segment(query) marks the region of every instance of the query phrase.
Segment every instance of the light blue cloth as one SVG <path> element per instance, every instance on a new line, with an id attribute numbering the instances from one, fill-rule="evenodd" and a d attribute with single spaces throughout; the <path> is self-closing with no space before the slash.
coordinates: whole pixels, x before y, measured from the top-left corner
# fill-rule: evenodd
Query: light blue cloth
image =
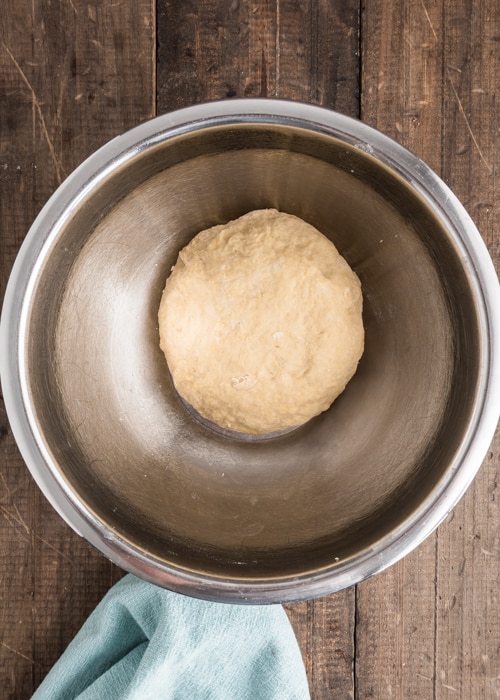
<path id="1" fill-rule="evenodd" d="M 279 605 L 263 606 L 245 606 L 202 601 L 164 590 L 128 574 L 109 591 L 36 691 L 32 700 L 304 700 L 310 697 L 303 661 L 294 633 L 283 608 Z"/>

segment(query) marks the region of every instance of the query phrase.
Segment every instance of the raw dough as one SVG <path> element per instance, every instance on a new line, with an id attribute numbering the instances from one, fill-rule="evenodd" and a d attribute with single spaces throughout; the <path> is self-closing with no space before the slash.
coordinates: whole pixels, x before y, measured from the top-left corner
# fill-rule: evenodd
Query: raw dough
<path id="1" fill-rule="evenodd" d="M 165 286 L 159 311 L 160 341 L 177 391 L 200 415 L 226 429 L 253 434 L 273 432 L 299 425 L 328 408 L 353 376 L 363 351 L 362 296 L 359 279 L 329 240 L 312 226 L 297 217 L 269 209 L 253 211 L 228 224 L 215 226 L 200 233 L 182 250 Z"/>

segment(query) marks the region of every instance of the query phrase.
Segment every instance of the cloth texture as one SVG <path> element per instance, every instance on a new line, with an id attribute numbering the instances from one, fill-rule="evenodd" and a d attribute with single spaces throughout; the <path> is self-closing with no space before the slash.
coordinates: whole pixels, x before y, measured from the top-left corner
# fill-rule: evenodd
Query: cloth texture
<path id="1" fill-rule="evenodd" d="M 280 605 L 252 606 L 207 602 L 164 590 L 128 574 L 107 593 L 34 694 L 32 700 L 306 700 L 310 697 L 301 653 L 285 611 Z"/>

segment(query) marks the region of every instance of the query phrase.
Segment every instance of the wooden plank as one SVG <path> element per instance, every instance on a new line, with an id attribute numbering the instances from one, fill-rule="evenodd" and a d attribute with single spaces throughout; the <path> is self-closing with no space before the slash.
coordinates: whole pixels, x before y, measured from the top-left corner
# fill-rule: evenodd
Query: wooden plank
<path id="1" fill-rule="evenodd" d="M 359 110 L 359 5 L 352 0 L 334 3 L 311 0 L 307 2 L 259 0 L 222 3 L 212 0 L 196 3 L 172 3 L 160 0 L 158 7 L 158 113 L 198 102 L 235 97 L 277 97 L 318 103 L 357 117 Z M 314 700 L 349 697 L 353 694 L 354 588 L 319 600 L 286 606 L 302 649 Z"/>
<path id="2" fill-rule="evenodd" d="M 313 0 L 167 2 L 158 2 L 159 75 L 158 110 L 164 111 L 209 99 L 249 96 L 276 96 L 315 102 L 356 116 L 361 108 L 362 117 L 414 150 L 447 180 L 474 217 L 497 264 L 500 258 L 498 230 L 497 186 L 498 152 L 495 148 L 495 81 L 499 57 L 492 40 L 498 35 L 499 6 L 492 0 L 405 0 L 373 0 L 365 5 L 362 24 L 362 80 L 358 67 L 358 2 Z M 499 441 L 498 437 L 472 488 L 439 531 L 402 562 L 355 589 L 287 608 L 303 651 L 313 698 L 497 698 L 499 622 L 498 597 L 498 490 Z M 0 81 L 0 297 L 19 246 L 33 218 L 64 175 L 102 142 L 154 113 L 154 0 L 126 0 L 119 3 L 5 0 L 1 12 Z M 24 468 L 0 404 L 0 657 L 0 698 L 27 698 L 110 585 L 123 575 L 69 530 L 46 502 Z M 357 629 L 354 643 L 355 594 L 357 598 Z"/>
<path id="3" fill-rule="evenodd" d="M 436 653 L 436 687 L 441 698 L 497 698 L 499 693 L 500 658 L 498 651 L 500 640 L 499 572 L 500 568 L 498 481 L 500 458 L 500 436 L 498 433 L 487 458 L 467 495 L 438 533 L 436 570 L 438 590 L 436 605 L 437 624 Z M 446 34 L 444 48 L 444 80 L 443 177 L 462 201 L 475 221 L 497 266 L 500 270 L 500 218 L 498 173 L 500 164 L 498 144 L 498 77 L 500 73 L 500 54 L 497 41 L 500 30 L 500 5 L 493 0 L 483 2 L 460 1 L 445 3 Z"/>
<path id="4" fill-rule="evenodd" d="M 0 116 L 0 291 L 3 298 L 7 278 L 22 239 L 39 210 L 62 179 L 97 146 L 154 113 L 154 31 L 153 0 L 129 0 L 113 4 L 35 0 L 7 1 L 2 7 L 0 57 L 0 86 L 2 105 Z M 73 533 L 54 512 L 31 479 L 16 448 L 2 405 L 0 412 L 0 539 L 2 555 L 0 559 L 0 630 L 0 698 L 28 698 L 104 593 L 123 574 Z"/>
<path id="5" fill-rule="evenodd" d="M 402 700 L 412 696 L 423 700 L 434 698 L 435 630 L 435 616 L 434 607 L 436 592 L 435 573 L 435 536 L 433 536 L 405 559 L 357 587 L 356 662 L 356 698 L 395 698 Z"/>
<path id="6" fill-rule="evenodd" d="M 443 43 L 442 9 L 440 4 L 408 3 L 404 0 L 376 1 L 366 4 L 362 22 L 362 56 L 361 115 L 364 120 L 394 138 L 417 154 L 439 173 L 441 166 L 442 78 Z M 363 698 L 432 698 L 434 693 L 436 535 L 433 535 L 416 551 L 393 567 L 358 586 L 357 595 L 356 661 L 356 693 Z"/>
<path id="7" fill-rule="evenodd" d="M 224 3 L 208 0 L 196 4 L 184 2 L 176 3 L 158 0 L 158 109 L 162 112 L 200 102 L 235 97 L 276 97 L 313 102 L 356 116 L 359 110 L 358 38 L 359 4 L 356 0 L 329 3 L 313 0 L 298 2 L 294 0 L 254 0 L 250 2 L 235 1 Z"/>
<path id="8" fill-rule="evenodd" d="M 302 652 L 310 687 L 312 700 L 329 700 L 333 698 L 346 699 L 354 697 L 354 644 L 355 610 L 355 587 L 315 600 L 286 605 L 285 609 L 294 628 Z"/>
<path id="9" fill-rule="evenodd" d="M 429 3 L 427 8 L 422 2 L 411 3 L 404 0 L 376 0 L 366 4 L 363 14 L 361 43 L 363 60 L 362 73 L 361 118 L 401 143 L 421 157 L 437 172 L 441 172 L 442 77 L 443 45 L 443 20 L 441 3 Z"/>
<path id="10" fill-rule="evenodd" d="M 495 498 L 498 469 L 498 440 L 469 492 L 438 531 L 406 559 L 357 588 L 356 698 L 496 698 L 495 668 L 500 631 L 497 605 L 498 545 L 495 535 L 498 512 Z M 362 24 L 363 81 L 362 86 L 362 117 L 410 148 L 446 179 L 472 214 L 498 264 L 498 227 L 495 233 L 493 199 L 498 192 L 494 178 L 494 159 L 499 157 L 494 148 L 494 75 L 499 73 L 493 57 L 494 16 L 499 14 L 494 1 L 437 2 L 367 2 Z"/>

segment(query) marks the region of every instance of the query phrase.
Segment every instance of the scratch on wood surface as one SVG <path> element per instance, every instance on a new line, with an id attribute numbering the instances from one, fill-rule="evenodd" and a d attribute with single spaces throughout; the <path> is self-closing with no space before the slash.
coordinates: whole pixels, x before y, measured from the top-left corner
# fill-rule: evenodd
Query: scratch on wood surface
<path id="1" fill-rule="evenodd" d="M 14 503 L 13 507 L 18 515 L 14 515 L 5 505 L 0 505 L 0 509 L 4 515 L 7 520 L 11 520 L 22 527 L 29 536 L 30 531 L 26 523 L 20 514 L 18 508 Z"/>
<path id="2" fill-rule="evenodd" d="M 16 504 L 13 504 L 13 507 L 17 515 L 16 521 L 24 528 L 27 534 L 31 534 L 28 526 L 22 517 Z"/>
<path id="3" fill-rule="evenodd" d="M 451 72 L 452 69 L 462 72 L 457 68 L 446 65 L 446 76 L 449 82 L 460 113 L 465 122 L 468 131 L 474 145 L 479 155 L 481 160 L 490 174 L 494 171 L 486 159 L 471 126 L 470 122 L 466 114 L 459 96 L 452 79 Z M 434 37 L 435 41 L 438 42 L 438 36 L 426 7 L 424 0 L 421 0 L 421 4 L 425 15 Z"/>
<path id="4" fill-rule="evenodd" d="M 33 104 L 37 112 L 43 134 L 46 141 L 55 167 L 57 180 L 60 185 L 65 175 L 64 170 L 58 158 L 53 144 L 48 132 L 43 113 L 39 101 L 33 88 L 26 75 L 14 56 L 7 45 L 3 43 L 4 48 L 12 61 L 23 81 L 31 93 Z"/>
<path id="5" fill-rule="evenodd" d="M 2 497 L 8 500 L 10 498 L 11 494 L 11 490 L 8 485 L 4 475 L 3 473 L 0 473 L 0 477 L 2 481 L 5 491 L 5 496 Z"/>
<path id="6" fill-rule="evenodd" d="M 50 548 L 59 555 L 65 559 L 71 562 L 71 558 L 60 550 L 58 549 L 49 542 L 41 537 L 37 535 L 35 535 L 36 539 L 37 539 Z"/>
<path id="7" fill-rule="evenodd" d="M 416 676 L 428 681 L 432 682 L 433 679 L 430 677 L 424 675 L 417 672 L 415 672 L 415 674 Z"/>
<path id="8" fill-rule="evenodd" d="M 0 511 L 9 524 L 13 527 L 23 540 L 27 543 L 29 542 L 29 539 L 24 536 L 17 530 L 16 525 L 20 524 L 14 515 L 4 506 L 0 504 Z"/>
<path id="9" fill-rule="evenodd" d="M 61 556 L 71 562 L 71 558 L 42 537 L 32 532 L 25 521 L 22 517 L 16 504 L 12 504 L 12 508 L 15 510 L 15 514 L 5 506 L 0 504 L 0 510 L 7 521 L 14 527 L 17 525 L 23 528 L 27 535 L 33 536 L 38 540 Z M 22 537 L 23 540 L 27 542 L 30 541 L 26 538 Z"/>
<path id="10" fill-rule="evenodd" d="M 425 5 L 424 0 L 421 0 L 421 4 L 425 15 L 430 27 L 433 34 L 436 42 L 438 41 L 438 37 L 430 17 L 427 9 Z"/>
<path id="11" fill-rule="evenodd" d="M 35 662 L 34 659 L 31 658 L 19 651 L 11 647 L 7 644 L 4 642 L 0 642 L 0 645 L 12 653 L 19 656 L 24 659 L 35 665 L 40 665 Z"/>
<path id="12" fill-rule="evenodd" d="M 486 159 L 473 132 L 468 118 L 466 114 L 459 96 L 452 79 L 450 70 L 447 65 L 446 70 L 447 77 L 450 83 L 452 91 L 456 100 L 459 110 L 465 122 L 468 131 L 476 149 L 482 161 L 490 174 L 494 171 L 491 166 Z"/>

